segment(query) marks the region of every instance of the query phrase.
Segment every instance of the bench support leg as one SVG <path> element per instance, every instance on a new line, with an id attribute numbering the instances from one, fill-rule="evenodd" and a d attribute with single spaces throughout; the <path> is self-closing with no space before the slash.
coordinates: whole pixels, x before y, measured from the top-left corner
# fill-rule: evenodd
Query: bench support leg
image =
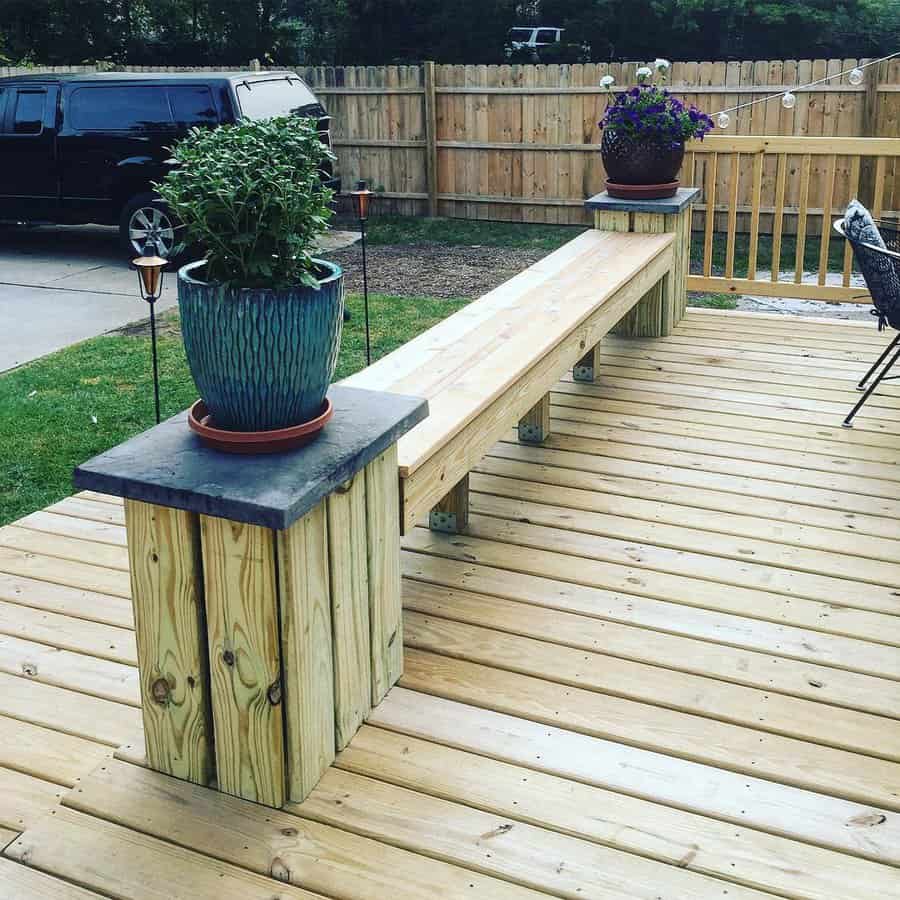
<path id="1" fill-rule="evenodd" d="M 518 436 L 520 441 L 528 443 L 541 443 L 550 435 L 550 394 L 548 393 L 524 416 L 519 420 L 518 427 Z"/>
<path id="2" fill-rule="evenodd" d="M 599 376 L 600 366 L 600 344 L 597 344 L 583 357 L 577 362 L 573 368 L 573 378 L 576 382 L 589 383 L 594 383 Z"/>
<path id="3" fill-rule="evenodd" d="M 445 533 L 459 533 L 467 528 L 469 511 L 469 476 L 467 475 L 443 497 L 430 512 L 429 519 L 429 528 L 434 531 Z"/>

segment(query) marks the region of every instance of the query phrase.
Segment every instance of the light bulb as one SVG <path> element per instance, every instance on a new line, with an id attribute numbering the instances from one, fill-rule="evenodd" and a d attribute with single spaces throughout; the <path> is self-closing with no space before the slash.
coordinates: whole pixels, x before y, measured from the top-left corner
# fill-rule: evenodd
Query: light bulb
<path id="1" fill-rule="evenodd" d="M 725 112 L 720 112 L 717 117 L 717 124 L 719 128 L 724 129 L 728 128 L 730 121 L 730 116 Z"/>
<path id="2" fill-rule="evenodd" d="M 851 70 L 848 76 L 848 80 L 850 84 L 856 86 L 861 84 L 864 79 L 864 74 L 861 68 L 856 67 Z"/>
<path id="3" fill-rule="evenodd" d="M 783 94 L 782 101 L 782 106 L 786 109 L 794 109 L 796 102 L 796 96 L 791 92 L 789 91 Z"/>

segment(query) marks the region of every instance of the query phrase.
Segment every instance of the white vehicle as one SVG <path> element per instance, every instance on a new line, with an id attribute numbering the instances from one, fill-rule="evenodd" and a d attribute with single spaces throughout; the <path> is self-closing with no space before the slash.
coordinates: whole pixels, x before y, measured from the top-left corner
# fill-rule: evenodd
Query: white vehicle
<path id="1" fill-rule="evenodd" d="M 535 50 L 538 48 L 561 42 L 564 29 L 560 28 L 543 26 L 523 26 L 521 27 L 514 27 L 509 30 L 507 37 L 506 52 L 507 56 L 511 55 L 513 51 L 528 48 Z"/>

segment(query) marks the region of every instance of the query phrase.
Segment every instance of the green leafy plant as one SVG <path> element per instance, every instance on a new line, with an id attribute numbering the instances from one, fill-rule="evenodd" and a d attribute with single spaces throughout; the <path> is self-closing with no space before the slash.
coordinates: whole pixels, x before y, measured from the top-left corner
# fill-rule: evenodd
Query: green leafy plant
<path id="1" fill-rule="evenodd" d="M 206 247 L 206 280 L 246 287 L 318 286 L 311 252 L 317 237 L 325 231 L 331 216 L 332 191 L 321 183 L 320 167 L 334 155 L 319 139 L 313 120 L 291 116 L 222 126 L 213 130 L 195 128 L 172 149 L 176 165 L 155 188 L 183 224 L 183 242 Z"/>

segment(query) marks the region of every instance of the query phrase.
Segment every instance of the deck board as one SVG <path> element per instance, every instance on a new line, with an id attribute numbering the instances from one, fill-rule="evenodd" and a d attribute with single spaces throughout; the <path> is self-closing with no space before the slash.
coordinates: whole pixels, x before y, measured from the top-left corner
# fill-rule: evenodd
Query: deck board
<path id="1" fill-rule="evenodd" d="M 561 380 L 553 394 L 552 437 L 541 446 L 522 446 L 511 436 L 495 446 L 471 476 L 471 527 L 458 537 L 411 529 L 402 552 L 406 672 L 306 801 L 276 812 L 144 769 L 123 513 L 118 499 L 83 491 L 0 530 L 0 849 L 0 897 L 154 897 L 431 900 L 439 897 L 536 898 L 900 898 L 900 386 L 886 386 L 848 431 L 839 422 L 858 395 L 852 386 L 885 343 L 873 328 L 854 323 L 692 310 L 669 339 L 605 339 L 597 384 Z"/>

